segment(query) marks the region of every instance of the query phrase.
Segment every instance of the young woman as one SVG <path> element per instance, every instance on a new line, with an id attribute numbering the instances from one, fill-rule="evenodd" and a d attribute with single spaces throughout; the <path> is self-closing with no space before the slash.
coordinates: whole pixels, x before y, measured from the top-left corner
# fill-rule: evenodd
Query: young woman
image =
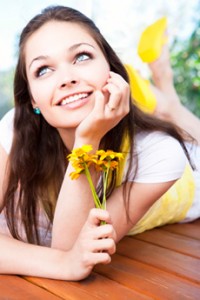
<path id="1" fill-rule="evenodd" d="M 1 250 L 0 273 L 19 274 L 69 280 L 79 280 L 89 275 L 96 263 L 109 263 L 117 243 L 124 235 L 139 232 L 169 222 L 175 222 L 184 220 L 194 198 L 194 190 L 186 187 L 193 183 L 193 179 L 189 156 L 183 140 L 181 131 L 168 123 L 144 114 L 133 104 L 130 95 L 127 73 L 122 63 L 91 20 L 76 10 L 65 7 L 58 6 L 48 8 L 31 20 L 22 32 L 19 47 L 19 59 L 16 69 L 14 86 L 15 108 L 6 115 L 0 124 L 0 202 L 1 206 L 0 225 L 0 244 Z M 66 157 L 72 150 L 87 144 L 92 145 L 94 151 L 98 149 L 109 149 L 126 154 L 124 169 L 121 177 L 114 171 L 107 192 L 107 211 L 95 209 L 90 189 L 85 176 L 81 175 L 78 180 L 71 180 L 69 176 L 73 169 Z M 100 198 L 102 194 L 101 181 L 95 171 L 91 170 Z M 184 194 L 177 198 L 174 194 L 181 193 L 185 172 L 187 168 L 187 182 L 184 182 Z M 100 226 L 102 220 L 108 224 Z M 168 202 L 169 214 L 165 207 Z"/>

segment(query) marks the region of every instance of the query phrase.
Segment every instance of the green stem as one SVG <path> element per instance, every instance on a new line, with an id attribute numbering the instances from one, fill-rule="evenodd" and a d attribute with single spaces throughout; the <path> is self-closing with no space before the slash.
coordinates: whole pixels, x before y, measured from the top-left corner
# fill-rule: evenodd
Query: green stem
<path id="1" fill-rule="evenodd" d="M 85 173 L 91 189 L 92 193 L 96 208 L 101 208 L 101 206 L 102 206 L 98 196 L 94 187 L 91 176 L 90 172 L 86 164 L 84 162 L 85 166 Z"/>
<path id="2" fill-rule="evenodd" d="M 106 209 L 106 194 L 107 188 L 108 178 L 110 167 L 110 163 L 109 161 L 109 166 L 106 171 L 107 172 L 103 172 L 103 195 L 102 208 L 105 209 Z"/>

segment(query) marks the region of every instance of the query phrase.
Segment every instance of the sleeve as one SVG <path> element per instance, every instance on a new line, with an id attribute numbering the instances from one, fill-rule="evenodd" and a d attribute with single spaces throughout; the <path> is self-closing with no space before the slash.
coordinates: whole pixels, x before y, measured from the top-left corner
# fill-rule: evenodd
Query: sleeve
<path id="1" fill-rule="evenodd" d="M 9 153 L 11 148 L 13 137 L 13 128 L 14 112 L 14 108 L 13 108 L 4 115 L 4 116 L 0 121 L 0 142 L 1 146 L 5 149 L 6 153 L 10 154 Z"/>
<path id="2" fill-rule="evenodd" d="M 138 169 L 136 175 L 134 179 L 134 166 L 132 169 L 128 178 L 130 182 L 133 181 L 143 183 L 158 183 L 165 182 L 177 179 L 181 177 L 184 171 L 187 161 L 187 159 L 183 149 L 178 141 L 174 138 L 164 133 L 160 132 L 155 132 L 146 134 L 140 134 L 136 141 L 136 149 L 138 157 Z"/>

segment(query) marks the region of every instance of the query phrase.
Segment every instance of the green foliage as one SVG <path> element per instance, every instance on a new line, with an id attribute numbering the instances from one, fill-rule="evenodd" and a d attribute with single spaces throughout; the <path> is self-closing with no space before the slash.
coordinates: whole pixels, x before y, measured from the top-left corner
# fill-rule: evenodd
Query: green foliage
<path id="1" fill-rule="evenodd" d="M 5 71 L 0 72 L 0 120 L 4 114 L 13 106 L 13 91 L 12 93 L 13 87 L 12 89 L 13 83 L 13 78 L 14 72 L 12 68 L 11 70 Z"/>
<path id="2" fill-rule="evenodd" d="M 196 28 L 188 41 L 180 43 L 180 41 L 175 41 L 171 51 L 172 54 L 171 57 L 172 66 L 174 70 L 174 80 L 175 86 L 177 91 L 180 96 L 182 102 L 193 112 L 200 117 L 200 21 L 196 27 Z"/>

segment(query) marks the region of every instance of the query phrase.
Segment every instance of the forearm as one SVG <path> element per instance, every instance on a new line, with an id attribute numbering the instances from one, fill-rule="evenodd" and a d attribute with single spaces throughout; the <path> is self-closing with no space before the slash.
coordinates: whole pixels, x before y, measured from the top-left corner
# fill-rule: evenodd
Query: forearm
<path id="1" fill-rule="evenodd" d="M 128 83 L 118 74 L 109 71 L 109 77 L 104 87 L 100 90 L 95 91 L 95 95 L 94 108 L 89 114 L 79 125 L 76 129 L 74 138 L 75 142 L 72 148 L 78 148 L 87 144 L 91 144 L 94 151 L 98 149 L 100 142 L 107 132 L 117 125 L 129 111 L 129 99 L 130 91 Z M 82 227 L 88 215 L 90 209 L 94 207 L 94 203 L 89 185 L 86 178 L 83 174 L 76 180 L 72 181 L 69 177 L 69 175 L 73 170 L 70 164 L 69 164 L 58 199 L 56 207 L 53 225 L 53 230 L 52 247 L 63 249 L 69 249 L 73 246 L 74 242 Z M 97 179 L 95 170 L 92 174 L 92 179 L 95 187 Z M 109 108 L 108 104 L 116 109 L 113 110 Z"/>
<path id="2" fill-rule="evenodd" d="M 96 209 L 90 210 L 90 211 L 90 212 L 86 221 L 82 229 L 77 237 L 72 249 L 66 251 L 34 245 L 28 244 L 0 234 L 0 246 L 1 250 L 0 263 L 0 274 L 14 274 L 41 277 L 64 280 L 76 281 L 86 278 L 91 272 L 94 266 L 99 263 L 107 264 L 111 261 L 111 256 L 116 250 L 114 240 L 115 232 L 112 226 L 108 224 L 111 222 L 110 217 L 107 211 Z M 107 225 L 98 226 L 102 220 L 107 223 Z"/>
<path id="3" fill-rule="evenodd" d="M 65 252 L 59 250 L 33 245 L 28 244 L 0 234 L 0 246 L 1 250 L 0 263 L 0 274 L 15 274 L 22 275 L 35 276 L 58 279 L 72 279 L 71 277 L 70 258 L 66 269 L 63 265 L 64 257 L 66 255 Z"/>
<path id="4" fill-rule="evenodd" d="M 123 186 L 122 186 L 115 190 L 110 198 L 107 203 L 107 209 L 111 217 L 113 226 L 116 232 L 115 243 L 119 242 L 137 223 L 153 205 L 175 182 L 175 180 L 161 183 L 140 183 L 134 182 L 134 184 L 128 183 L 127 189 L 131 188 L 130 189 L 129 197 L 129 201 L 126 205 L 123 196 Z"/>
<path id="5" fill-rule="evenodd" d="M 63 182 L 58 199 L 55 212 L 53 224 L 52 237 L 52 247 L 66 250 L 71 248 L 79 233 L 88 215 L 89 211 L 94 205 L 91 193 L 89 189 L 89 185 L 87 181 L 86 177 L 83 173 L 77 180 L 71 180 L 69 175 L 71 168 L 69 168 L 66 173 Z"/>
<path id="6" fill-rule="evenodd" d="M 72 247 L 80 231 L 88 216 L 90 209 L 94 207 L 94 203 L 91 191 L 85 174 L 81 174 L 79 178 L 75 180 L 71 180 L 70 175 L 74 170 L 70 162 L 69 163 L 63 182 L 58 199 L 55 212 L 53 225 L 52 240 L 52 247 L 66 250 Z M 80 147 L 87 142 L 82 143 L 75 143 L 74 148 Z M 93 180 L 95 183 L 97 179 L 94 178 L 95 175 L 93 171 Z M 97 144 L 93 146 L 97 149 Z"/>

